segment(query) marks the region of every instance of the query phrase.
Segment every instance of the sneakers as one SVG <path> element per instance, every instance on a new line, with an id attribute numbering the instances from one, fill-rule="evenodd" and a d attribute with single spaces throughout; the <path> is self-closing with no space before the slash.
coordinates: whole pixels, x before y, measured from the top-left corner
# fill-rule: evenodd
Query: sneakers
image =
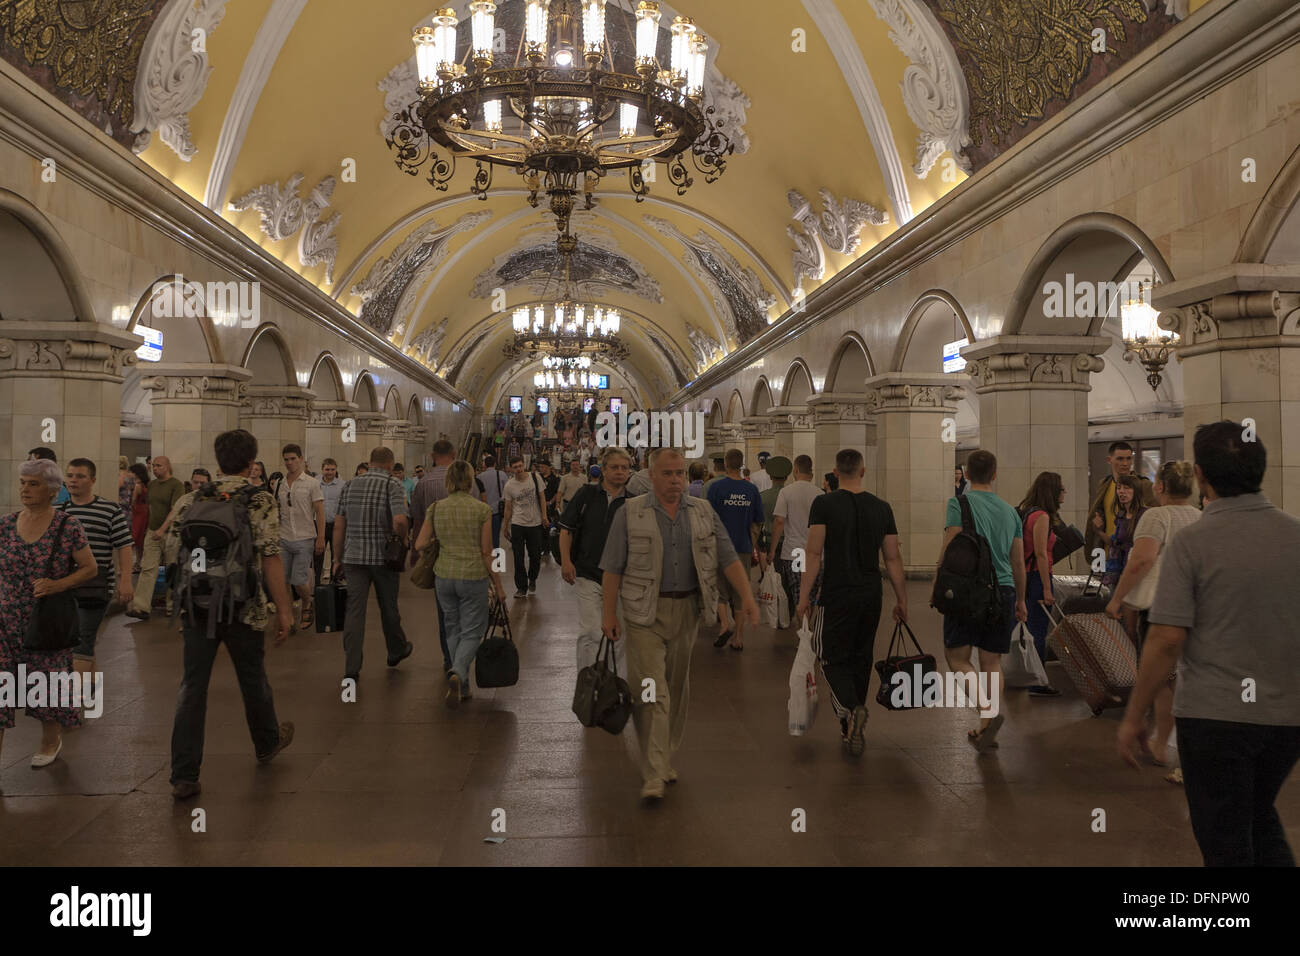
<path id="1" fill-rule="evenodd" d="M 526 598 L 528 593 L 526 590 L 521 590 L 516 591 L 515 598 L 517 599 L 522 598 Z"/>
<path id="2" fill-rule="evenodd" d="M 853 711 L 850 717 L 846 736 L 848 751 L 853 757 L 861 756 L 865 749 L 865 741 L 864 734 L 868 716 L 865 706 L 858 705 Z"/>
<path id="3" fill-rule="evenodd" d="M 1029 696 L 1034 697 L 1057 697 L 1061 695 L 1061 691 L 1050 686 L 1044 685 L 1038 686 L 1030 687 L 1028 691 Z"/>
<path id="4" fill-rule="evenodd" d="M 640 795 L 643 800 L 659 802 L 664 798 L 665 792 L 665 784 L 663 780 L 659 779 L 655 779 L 646 782 L 641 789 Z"/>
<path id="5" fill-rule="evenodd" d="M 295 727 L 292 722 L 282 722 L 279 727 L 279 741 L 273 750 L 266 754 L 257 756 L 258 762 L 264 764 L 268 763 L 291 743 L 294 737 Z"/>
<path id="6" fill-rule="evenodd" d="M 445 697 L 446 706 L 450 709 L 458 709 L 461 699 L 462 683 L 460 677 L 453 672 L 448 680 L 448 685 Z"/>
<path id="7" fill-rule="evenodd" d="M 396 657 L 390 656 L 387 659 L 387 667 L 397 667 L 401 662 L 411 655 L 413 651 L 413 646 L 412 642 L 407 641 L 403 652 Z"/>
<path id="8" fill-rule="evenodd" d="M 150 612 L 140 610 L 133 608 L 128 608 L 125 613 L 126 616 L 140 620 L 148 620 L 151 616 Z"/>
<path id="9" fill-rule="evenodd" d="M 192 798 L 196 796 L 200 793 L 201 789 L 199 782 L 195 781 L 179 781 L 173 785 L 172 792 L 173 798 L 178 801 Z"/>
<path id="10" fill-rule="evenodd" d="M 535 582 L 531 582 L 528 589 L 528 593 L 536 593 L 536 586 Z"/>

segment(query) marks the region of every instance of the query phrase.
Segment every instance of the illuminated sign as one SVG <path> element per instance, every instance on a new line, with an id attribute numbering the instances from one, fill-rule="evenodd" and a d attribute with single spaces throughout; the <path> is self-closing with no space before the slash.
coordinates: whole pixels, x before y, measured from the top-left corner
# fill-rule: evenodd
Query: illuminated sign
<path id="1" fill-rule="evenodd" d="M 163 333 L 159 330 L 138 325 L 133 332 L 145 341 L 135 352 L 141 361 L 157 362 L 161 360 L 163 344 Z"/>
<path id="2" fill-rule="evenodd" d="M 609 412 L 617 414 L 621 409 L 623 404 L 621 398 L 615 397 L 610 399 L 610 405 Z"/>
<path id="3" fill-rule="evenodd" d="M 538 397 L 536 403 L 537 407 L 537 411 L 543 414 L 547 414 L 549 411 L 549 399 L 545 397 Z"/>
<path id="4" fill-rule="evenodd" d="M 943 346 L 942 368 L 943 373 L 952 373 L 962 371 L 966 366 L 966 360 L 960 356 L 960 348 L 969 345 L 969 341 L 964 338 L 956 342 L 950 343 Z"/>
<path id="5" fill-rule="evenodd" d="M 509 396 L 509 411 L 513 414 L 522 412 L 522 396 Z"/>

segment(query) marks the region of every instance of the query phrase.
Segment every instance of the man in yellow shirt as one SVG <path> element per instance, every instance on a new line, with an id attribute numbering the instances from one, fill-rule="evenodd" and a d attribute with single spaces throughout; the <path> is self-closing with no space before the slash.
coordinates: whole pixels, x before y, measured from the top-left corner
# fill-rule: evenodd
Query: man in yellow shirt
<path id="1" fill-rule="evenodd" d="M 1090 507 L 1085 536 L 1086 553 L 1090 556 L 1097 545 L 1099 533 L 1104 532 L 1108 537 L 1115 534 L 1115 495 L 1116 479 L 1133 473 L 1135 454 L 1131 445 L 1124 441 L 1116 441 L 1109 446 L 1106 460 L 1112 472 L 1102 479 Z M 1141 502 L 1144 507 L 1153 507 L 1157 504 L 1150 480 L 1140 475 L 1136 477 L 1142 487 Z"/>

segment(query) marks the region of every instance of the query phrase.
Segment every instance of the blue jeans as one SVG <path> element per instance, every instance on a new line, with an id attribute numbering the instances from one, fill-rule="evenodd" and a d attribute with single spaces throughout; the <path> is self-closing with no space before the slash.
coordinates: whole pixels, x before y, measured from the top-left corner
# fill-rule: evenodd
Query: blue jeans
<path id="1" fill-rule="evenodd" d="M 77 607 L 80 642 L 73 650 L 74 654 L 89 657 L 93 657 L 98 630 L 105 614 L 107 606 L 107 600 L 77 600 Z"/>
<path id="2" fill-rule="evenodd" d="M 453 670 L 461 679 L 462 683 L 467 685 L 470 667 L 487 627 L 490 588 L 488 579 L 455 579 L 439 578 L 436 582 L 437 599 L 445 620 L 447 644 Z"/>

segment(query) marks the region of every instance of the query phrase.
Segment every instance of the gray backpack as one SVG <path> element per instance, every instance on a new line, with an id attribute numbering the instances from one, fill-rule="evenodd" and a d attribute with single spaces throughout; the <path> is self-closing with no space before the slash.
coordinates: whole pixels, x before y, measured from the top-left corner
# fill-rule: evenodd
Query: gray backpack
<path id="1" fill-rule="evenodd" d="M 219 493 L 209 483 L 201 488 L 179 525 L 180 544 L 175 572 L 173 625 L 183 608 L 191 621 L 206 617 L 208 639 L 215 639 L 217 623 L 229 624 L 238 621 L 246 603 L 256 597 L 260 589 L 249 511 L 252 496 L 262 489 L 247 484 L 233 493 Z"/>

